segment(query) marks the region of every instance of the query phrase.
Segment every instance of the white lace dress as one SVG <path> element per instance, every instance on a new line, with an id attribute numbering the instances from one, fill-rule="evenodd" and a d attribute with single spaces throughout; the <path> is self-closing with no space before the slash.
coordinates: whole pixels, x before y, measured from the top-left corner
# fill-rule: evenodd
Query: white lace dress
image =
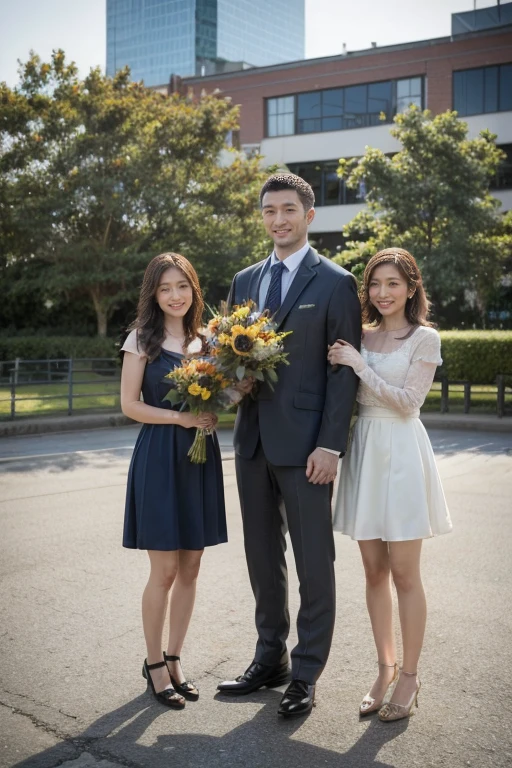
<path id="1" fill-rule="evenodd" d="M 419 409 L 430 390 L 436 367 L 441 364 L 439 335 L 434 329 L 420 326 L 405 340 L 371 330 L 366 332 L 361 350 L 362 362 L 356 372 L 361 379 L 357 397 L 359 412 L 349 449 L 343 460 L 334 515 L 334 528 L 358 540 L 406 541 L 431 537 L 450 532 L 452 525 L 429 438 L 419 418 Z"/>

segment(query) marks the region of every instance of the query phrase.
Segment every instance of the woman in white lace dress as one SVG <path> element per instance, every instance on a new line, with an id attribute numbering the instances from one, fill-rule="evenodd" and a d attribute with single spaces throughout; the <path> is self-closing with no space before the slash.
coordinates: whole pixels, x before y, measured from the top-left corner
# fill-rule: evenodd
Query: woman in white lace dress
<path id="1" fill-rule="evenodd" d="M 362 297 L 364 332 L 360 353 L 341 339 L 330 349 L 328 355 L 330 363 L 350 365 L 361 380 L 358 393 L 359 413 L 350 448 L 343 460 L 333 526 L 358 541 L 365 569 L 367 604 L 376 646 L 379 669 L 377 680 L 360 705 L 361 716 L 377 711 L 381 720 L 388 721 L 410 716 L 420 688 L 417 670 L 425 629 L 426 605 L 420 572 L 422 539 L 450 532 L 452 526 L 429 438 L 419 418 L 419 410 L 429 392 L 437 366 L 441 364 L 439 335 L 426 321 L 429 307 L 416 261 L 406 250 L 391 248 L 378 253 L 369 261 L 364 274 Z M 403 665 L 398 673 L 392 618 L 391 574 L 397 591 L 403 648 Z"/>

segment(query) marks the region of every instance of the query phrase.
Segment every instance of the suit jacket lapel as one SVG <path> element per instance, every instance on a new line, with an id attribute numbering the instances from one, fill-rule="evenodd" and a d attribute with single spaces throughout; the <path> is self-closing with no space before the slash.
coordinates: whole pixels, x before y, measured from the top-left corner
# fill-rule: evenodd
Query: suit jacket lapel
<path id="1" fill-rule="evenodd" d="M 283 302 L 275 317 L 275 321 L 279 327 L 284 321 L 291 310 L 308 284 L 316 275 L 316 267 L 320 262 L 319 256 L 314 250 L 310 248 L 303 260 L 290 286 Z"/>
<path id="2" fill-rule="evenodd" d="M 248 299 L 252 300 L 256 305 L 257 308 L 259 304 L 259 293 L 260 285 L 267 259 L 266 259 L 255 266 L 250 276 L 249 286 L 248 291 Z"/>

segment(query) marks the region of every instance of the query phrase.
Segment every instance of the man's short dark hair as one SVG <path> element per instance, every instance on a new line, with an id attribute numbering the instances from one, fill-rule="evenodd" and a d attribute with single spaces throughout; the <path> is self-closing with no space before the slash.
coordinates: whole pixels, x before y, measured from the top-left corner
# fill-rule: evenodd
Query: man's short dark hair
<path id="1" fill-rule="evenodd" d="M 315 196 L 312 188 L 305 180 L 298 176 L 290 173 L 280 173 L 271 176 L 267 179 L 260 192 L 260 207 L 262 204 L 263 196 L 268 192 L 279 191 L 288 189 L 293 190 L 297 193 L 301 201 L 306 212 L 313 208 L 315 203 Z"/>

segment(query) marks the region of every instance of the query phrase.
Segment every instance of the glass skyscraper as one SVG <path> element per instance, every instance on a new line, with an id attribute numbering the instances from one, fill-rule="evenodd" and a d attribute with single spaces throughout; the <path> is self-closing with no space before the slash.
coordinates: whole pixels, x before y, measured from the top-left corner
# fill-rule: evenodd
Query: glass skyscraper
<path id="1" fill-rule="evenodd" d="M 305 39 L 304 0 L 107 0 L 107 75 L 112 75 L 120 68 L 130 65 L 133 80 L 143 80 L 147 86 L 166 85 L 171 74 L 186 76 L 212 73 L 229 67 L 228 62 L 241 62 L 254 66 L 265 66 L 304 58 Z"/>

